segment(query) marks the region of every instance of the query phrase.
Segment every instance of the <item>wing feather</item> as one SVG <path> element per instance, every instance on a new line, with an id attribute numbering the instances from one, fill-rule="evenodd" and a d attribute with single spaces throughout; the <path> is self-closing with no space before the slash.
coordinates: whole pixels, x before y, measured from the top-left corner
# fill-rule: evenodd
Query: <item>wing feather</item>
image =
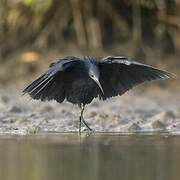
<path id="1" fill-rule="evenodd" d="M 104 92 L 104 96 L 100 97 L 103 99 L 109 98 L 110 97 L 124 94 L 127 91 L 137 85 L 142 83 L 146 81 L 158 80 L 162 79 L 175 78 L 175 75 L 172 74 L 168 72 L 155 68 L 151 66 L 147 65 L 134 61 L 129 60 L 125 57 L 116 57 L 110 56 L 106 58 L 99 62 L 100 76 L 100 82 L 103 88 Z"/>
<path id="2" fill-rule="evenodd" d="M 66 81 L 68 77 L 70 78 L 70 76 L 69 76 L 67 77 L 65 72 L 69 69 L 74 67 L 82 62 L 79 58 L 73 57 L 66 57 L 63 59 L 61 59 L 54 63 L 51 63 L 48 70 L 41 76 L 34 81 L 22 91 L 25 95 L 26 93 L 30 95 L 33 99 L 41 99 L 42 101 L 49 100 L 55 100 L 58 102 L 62 102 L 65 98 Z"/>

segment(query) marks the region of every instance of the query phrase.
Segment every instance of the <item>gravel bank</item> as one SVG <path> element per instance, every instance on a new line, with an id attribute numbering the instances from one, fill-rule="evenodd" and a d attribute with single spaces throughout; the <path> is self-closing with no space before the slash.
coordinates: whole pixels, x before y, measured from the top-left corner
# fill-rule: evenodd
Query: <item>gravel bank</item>
<path id="1" fill-rule="evenodd" d="M 123 96 L 110 99 L 106 101 L 93 100 L 92 104 L 88 105 L 85 111 L 84 116 L 89 125 L 97 132 L 119 132 L 123 133 L 134 132 L 168 132 L 174 134 L 180 134 L 180 94 L 175 94 L 171 92 L 160 90 L 155 90 L 157 91 L 143 93 L 132 91 L 127 93 Z M 9 93 L 5 91 L 0 91 L 0 134 L 15 134 L 22 135 L 49 132 L 67 132 L 78 131 L 78 121 L 79 109 L 75 106 L 67 102 L 60 104 L 53 102 L 43 102 L 31 100 L 28 96 L 20 96 L 22 95 L 15 92 Z M 87 130 L 82 127 L 83 132 Z"/>

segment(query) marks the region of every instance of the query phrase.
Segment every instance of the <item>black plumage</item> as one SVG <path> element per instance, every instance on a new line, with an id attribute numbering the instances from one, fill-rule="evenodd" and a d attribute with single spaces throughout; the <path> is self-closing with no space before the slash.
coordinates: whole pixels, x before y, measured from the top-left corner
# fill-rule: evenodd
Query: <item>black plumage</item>
<path id="1" fill-rule="evenodd" d="M 68 56 L 54 63 L 50 64 L 49 69 L 40 77 L 34 81 L 28 86 L 23 90 L 23 93 L 27 93 L 34 99 L 39 99 L 43 101 L 50 100 L 55 100 L 60 103 L 66 100 L 81 107 L 81 111 L 79 131 L 81 131 L 81 121 L 85 124 L 89 130 L 91 130 L 84 120 L 83 117 L 83 113 L 85 105 L 90 103 L 94 98 L 98 97 L 103 100 L 114 96 L 121 95 L 130 89 L 137 85 L 146 81 L 157 80 L 161 79 L 174 78 L 174 75 L 168 72 L 155 68 L 151 66 L 132 61 L 125 57 L 111 56 L 105 57 L 103 60 L 99 60 L 93 57 L 85 57 L 81 58 Z"/>

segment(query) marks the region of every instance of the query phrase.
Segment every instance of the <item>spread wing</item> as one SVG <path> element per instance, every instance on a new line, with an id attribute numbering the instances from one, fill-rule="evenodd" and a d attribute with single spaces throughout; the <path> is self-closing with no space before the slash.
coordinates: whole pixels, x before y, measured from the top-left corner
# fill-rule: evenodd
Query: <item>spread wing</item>
<path id="1" fill-rule="evenodd" d="M 49 69 L 41 76 L 30 84 L 30 85 L 26 87 L 23 91 L 24 94 L 28 93 L 33 99 L 41 99 L 42 101 L 49 100 L 55 100 L 58 102 L 62 102 L 65 98 L 65 94 L 66 82 L 70 80 L 70 78 L 73 78 L 70 73 L 65 73 L 63 72 L 69 71 L 74 68 L 80 66 L 82 62 L 81 59 L 80 59 L 76 57 L 66 57 L 63 59 L 61 59 L 54 63 L 50 64 Z"/>
<path id="2" fill-rule="evenodd" d="M 104 92 L 104 96 L 100 95 L 101 97 L 99 98 L 105 99 L 114 96 L 121 95 L 130 89 L 137 85 L 146 81 L 157 80 L 171 78 L 175 77 L 174 76 L 168 72 L 161 70 L 158 69 L 151 66 L 136 62 L 137 61 L 132 61 L 128 59 L 125 57 L 115 57 L 111 56 L 106 58 L 105 58 L 99 63 L 100 75 L 100 82 L 103 88 Z"/>

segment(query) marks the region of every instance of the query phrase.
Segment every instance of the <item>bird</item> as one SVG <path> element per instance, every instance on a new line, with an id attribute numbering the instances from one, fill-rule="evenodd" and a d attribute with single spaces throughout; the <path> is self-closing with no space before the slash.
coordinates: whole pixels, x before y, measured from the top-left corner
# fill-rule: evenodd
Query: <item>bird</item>
<path id="1" fill-rule="evenodd" d="M 175 75 L 166 71 L 138 62 L 125 56 L 109 56 L 102 58 L 97 58 L 93 56 L 84 56 L 80 57 L 70 56 L 65 56 L 67 57 L 61 58 L 50 64 L 48 69 L 41 76 L 35 80 L 23 90 L 23 94 L 29 94 L 31 98 L 43 101 L 47 101 L 54 100 L 61 104 L 65 100 L 73 104 L 78 105 L 80 109 L 79 124 L 79 133 L 81 133 L 81 127 L 83 123 L 89 131 L 89 133 L 93 131 L 84 119 L 83 115 L 84 111 L 86 105 L 91 103 L 94 98 L 98 98 L 102 101 L 115 96 L 122 95 L 127 91 L 138 85 L 147 81 L 175 78 Z"/>

